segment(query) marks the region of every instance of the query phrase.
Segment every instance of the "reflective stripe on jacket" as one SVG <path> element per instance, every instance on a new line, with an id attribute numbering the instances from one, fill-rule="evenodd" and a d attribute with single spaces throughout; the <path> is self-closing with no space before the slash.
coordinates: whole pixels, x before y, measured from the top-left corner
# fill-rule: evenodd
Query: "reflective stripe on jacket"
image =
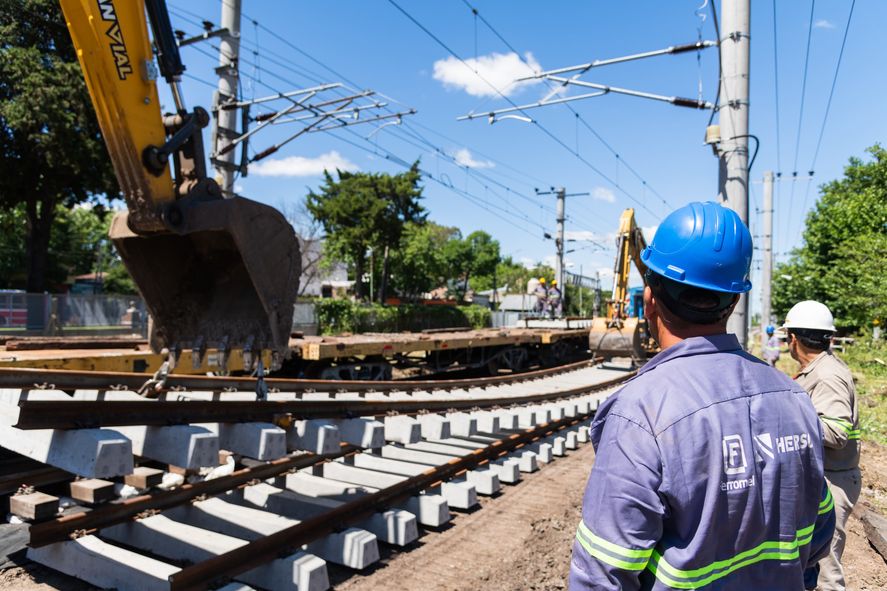
<path id="1" fill-rule="evenodd" d="M 815 563 L 827 553 L 834 526 L 833 502 L 823 476 L 822 435 L 816 413 L 806 394 L 786 376 L 742 351 L 733 334 L 690 338 L 658 354 L 599 409 L 591 431 L 597 455 L 583 500 L 582 519 L 577 531 L 569 581 L 571 589 L 798 589 L 815 585 Z"/>
<path id="2" fill-rule="evenodd" d="M 860 431 L 855 386 L 850 370 L 839 358 L 830 351 L 824 351 L 812 360 L 796 377 L 797 383 L 807 391 L 822 423 L 825 450 L 824 465 L 826 470 L 846 470 L 858 467 L 860 456 Z"/>

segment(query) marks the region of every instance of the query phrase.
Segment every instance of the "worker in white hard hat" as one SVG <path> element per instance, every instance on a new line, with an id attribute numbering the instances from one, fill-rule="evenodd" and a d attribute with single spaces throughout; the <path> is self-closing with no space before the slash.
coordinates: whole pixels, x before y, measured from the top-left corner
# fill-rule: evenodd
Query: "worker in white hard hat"
<path id="1" fill-rule="evenodd" d="M 829 555 L 821 560 L 818 590 L 829 591 L 845 589 L 845 580 L 841 560 L 846 538 L 845 525 L 861 492 L 860 453 L 860 432 L 855 387 L 852 375 L 847 365 L 831 351 L 831 342 L 836 330 L 832 313 L 823 303 L 809 300 L 800 302 L 791 308 L 786 317 L 784 327 L 787 331 L 790 355 L 800 364 L 800 370 L 795 379 L 808 393 L 819 416 L 823 433 L 825 475 L 834 501 L 836 525 Z"/>

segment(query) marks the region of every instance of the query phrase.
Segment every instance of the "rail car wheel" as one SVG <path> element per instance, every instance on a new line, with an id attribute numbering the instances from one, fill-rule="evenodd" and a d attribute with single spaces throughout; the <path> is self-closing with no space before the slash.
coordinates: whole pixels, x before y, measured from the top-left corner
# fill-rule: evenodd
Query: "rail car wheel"
<path id="1" fill-rule="evenodd" d="M 340 380 L 387 381 L 392 379 L 392 366 L 386 362 L 363 362 L 361 363 L 346 363 L 325 368 L 320 373 L 320 379 L 329 380 Z"/>
<path id="2" fill-rule="evenodd" d="M 498 352 L 488 361 L 487 366 L 490 375 L 497 375 L 500 371 L 505 370 L 511 372 L 518 372 L 522 371 L 527 367 L 528 353 L 525 348 L 517 347 L 509 347 Z"/>

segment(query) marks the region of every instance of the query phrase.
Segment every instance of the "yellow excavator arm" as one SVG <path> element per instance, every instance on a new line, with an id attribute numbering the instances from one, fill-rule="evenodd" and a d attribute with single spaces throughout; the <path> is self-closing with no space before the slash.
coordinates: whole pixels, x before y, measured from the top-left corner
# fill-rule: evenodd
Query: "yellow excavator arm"
<path id="1" fill-rule="evenodd" d="M 156 80 L 157 74 L 147 24 L 144 3 L 139 1 L 85 0 L 61 0 L 61 5 L 118 181 L 130 213 L 129 220 L 132 226 L 147 230 L 163 230 L 163 225 L 155 213 L 155 206 L 174 199 L 173 178 L 168 164 L 160 174 L 151 174 L 142 163 L 142 155 L 149 146 L 162 146 L 167 138 L 163 124 Z"/>
<path id="2" fill-rule="evenodd" d="M 646 242 L 641 229 L 637 226 L 633 208 L 628 208 L 622 213 L 617 234 L 617 255 L 615 260 L 613 289 L 608 305 L 608 323 L 614 324 L 624 320 L 627 316 L 626 308 L 628 295 L 630 268 L 632 261 L 643 279 L 646 271 L 646 266 L 641 259 L 641 254 L 646 247 Z"/>
<path id="3" fill-rule="evenodd" d="M 641 229 L 637 226 L 634 209 L 628 208 L 621 215 L 616 239 L 617 252 L 615 260 L 613 286 L 611 297 L 608 304 L 606 317 L 594 319 L 589 337 L 590 349 L 595 356 L 600 355 L 606 358 L 617 357 L 630 357 L 636 362 L 644 359 L 652 347 L 646 328 L 645 318 L 629 318 L 627 310 L 631 264 L 634 263 L 643 281 L 647 268 L 641 259 L 641 254 L 646 247 L 646 242 Z"/>
<path id="4" fill-rule="evenodd" d="M 211 119 L 203 108 L 186 109 L 179 83 L 184 68 L 164 0 L 60 0 L 62 8 L 128 211 L 116 214 L 109 235 L 139 290 L 153 319 L 151 343 L 156 352 L 165 347 L 174 352 L 190 347 L 199 361 L 209 347 L 225 350 L 242 349 L 247 357 L 258 359 L 260 350 L 273 349 L 277 361 L 287 352 L 301 265 L 298 243 L 293 228 L 275 208 L 240 197 L 224 198 L 218 185 L 207 176 L 202 131 Z M 170 85 L 175 112 L 161 113 L 157 84 L 160 76 Z"/>

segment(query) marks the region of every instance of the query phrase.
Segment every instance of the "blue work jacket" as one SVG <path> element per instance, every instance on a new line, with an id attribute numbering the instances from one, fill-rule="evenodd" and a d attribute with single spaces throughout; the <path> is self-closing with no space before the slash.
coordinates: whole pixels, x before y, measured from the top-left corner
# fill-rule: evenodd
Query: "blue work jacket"
<path id="1" fill-rule="evenodd" d="M 592 425 L 591 437 L 597 454 L 583 499 L 582 516 L 574 544 L 569 583 L 570 589 L 684 589 L 795 590 L 815 587 L 816 562 L 827 554 L 834 527 L 834 504 L 823 476 L 823 452 L 820 422 L 807 394 L 788 377 L 742 350 L 734 334 L 689 338 L 655 355 L 624 387 L 602 404 Z"/>

